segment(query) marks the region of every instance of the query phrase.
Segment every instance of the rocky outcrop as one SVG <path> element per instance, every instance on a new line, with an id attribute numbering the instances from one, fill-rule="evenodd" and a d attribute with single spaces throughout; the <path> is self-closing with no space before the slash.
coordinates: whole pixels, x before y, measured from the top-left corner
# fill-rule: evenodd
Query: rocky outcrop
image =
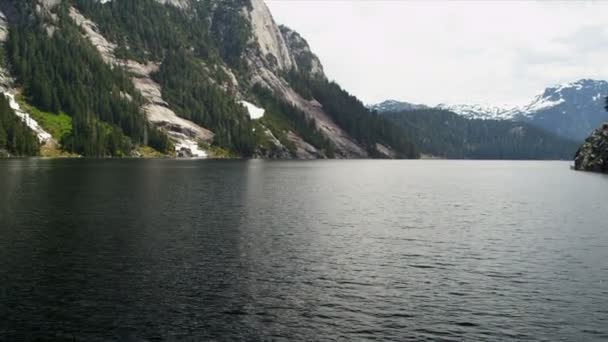
<path id="1" fill-rule="evenodd" d="M 368 157 L 367 151 L 356 143 L 352 137 L 334 122 L 332 118 L 325 113 L 321 105 L 315 100 L 307 100 L 297 93 L 281 75 L 279 71 L 300 70 L 317 77 L 324 77 L 322 65 L 317 57 L 311 52 L 307 42 L 300 35 L 285 27 L 281 28 L 276 24 L 263 0 L 251 0 L 252 7 L 248 9 L 247 16 L 253 29 L 253 36 L 259 47 L 259 51 L 249 50 L 246 57 L 247 62 L 251 71 L 251 82 L 260 84 L 272 90 L 275 95 L 302 111 L 310 119 L 314 120 L 320 132 L 330 140 L 336 148 L 336 156 L 340 158 L 363 158 Z M 297 158 L 308 158 L 324 155 L 311 145 L 291 134 L 290 139 L 298 148 Z"/>
<path id="2" fill-rule="evenodd" d="M 596 130 L 587 138 L 585 142 L 580 148 L 576 154 L 575 161 L 575 169 L 578 170 L 601 172 L 608 173 L 608 123 L 604 123 L 600 128 Z"/>
<path id="3" fill-rule="evenodd" d="M 325 77 L 323 67 L 319 59 L 311 50 L 307 41 L 298 33 L 285 26 L 281 25 L 280 30 L 287 44 L 291 54 L 294 58 L 299 70 L 299 71 L 307 73 L 313 77 Z"/>
<path id="4" fill-rule="evenodd" d="M 289 70 L 293 68 L 298 69 L 293 57 L 278 26 L 275 22 L 267 6 L 265 5 L 264 0 L 251 0 L 251 7 L 244 8 L 252 26 L 252 37 L 258 45 L 261 56 L 265 60 L 265 65 L 274 71 L 281 70 Z"/>

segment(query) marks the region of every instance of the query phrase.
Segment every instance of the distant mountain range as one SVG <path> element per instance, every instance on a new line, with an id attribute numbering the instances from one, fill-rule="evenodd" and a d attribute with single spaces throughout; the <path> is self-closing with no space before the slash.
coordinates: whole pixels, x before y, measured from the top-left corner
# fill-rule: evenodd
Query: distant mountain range
<path id="1" fill-rule="evenodd" d="M 595 129 L 608 120 L 608 113 L 604 109 L 605 102 L 604 97 L 608 95 L 608 81 L 583 79 L 578 81 L 547 88 L 533 99 L 529 104 L 520 107 L 508 108 L 470 104 L 460 104 L 456 105 L 442 104 L 434 107 L 391 100 L 370 106 L 370 109 L 375 110 L 381 113 L 407 111 L 433 108 L 450 111 L 469 119 L 498 120 L 507 120 L 528 123 L 571 140 L 582 141 Z"/>
<path id="2" fill-rule="evenodd" d="M 409 111 L 387 112 L 381 115 L 402 127 L 424 155 L 441 158 L 460 159 L 556 159 L 568 160 L 574 156 L 579 144 L 555 134 L 526 123 L 507 120 L 477 119 L 469 119 L 449 111 L 435 108 Z"/>

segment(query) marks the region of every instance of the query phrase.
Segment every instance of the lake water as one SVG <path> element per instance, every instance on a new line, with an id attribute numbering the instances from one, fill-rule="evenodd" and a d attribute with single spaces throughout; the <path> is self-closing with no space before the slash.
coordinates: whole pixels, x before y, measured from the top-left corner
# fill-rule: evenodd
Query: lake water
<path id="1" fill-rule="evenodd" d="M 547 340 L 591 341 L 608 339 L 608 176 L 571 171 L 567 162 L 414 161 L 327 161 L 301 162 L 133 160 L 0 160 L 0 340 L 64 339 L 75 340 L 281 340 L 444 340 L 448 341 Z"/>

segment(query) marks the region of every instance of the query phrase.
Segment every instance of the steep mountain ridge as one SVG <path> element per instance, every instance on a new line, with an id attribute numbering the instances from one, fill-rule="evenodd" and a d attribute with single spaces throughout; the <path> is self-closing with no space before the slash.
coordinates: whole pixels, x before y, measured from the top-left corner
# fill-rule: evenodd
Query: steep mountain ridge
<path id="1" fill-rule="evenodd" d="M 358 127 L 337 123 L 335 115 L 342 119 L 344 112 L 326 112 L 327 98 L 324 104 L 304 93 L 287 75 L 296 74 L 305 82 L 319 82 L 325 87 L 330 87 L 320 62 L 300 35 L 286 27 L 277 25 L 263 0 L 213 0 L 204 2 L 191 0 L 31 0 L 21 1 L 2 0 L 0 9 L 10 17 L 7 66 L 18 81 L 10 87 L 13 92 L 24 91 L 24 101 L 51 116 L 64 111 L 75 120 L 68 136 L 54 137 L 63 147 L 80 154 L 102 156 L 131 153 L 130 149 L 152 143 L 158 150 L 185 156 L 232 155 L 278 158 L 310 158 L 415 157 L 414 149 L 394 134 L 386 135 L 385 129 L 377 129 L 363 136 Z M 73 72 L 90 73 L 98 80 L 79 88 L 60 77 Z M 378 121 L 378 127 L 391 124 L 355 103 L 355 109 L 368 120 Z M 65 47 L 84 55 L 71 65 L 60 58 Z M 89 102 L 89 91 L 96 88 L 108 96 Z M 42 70 L 31 67 L 42 55 L 53 56 L 42 63 L 46 68 Z M 270 91 L 272 99 L 262 100 L 263 91 L 254 89 L 257 84 Z M 117 117 L 109 108 L 118 106 L 131 108 Z M 80 98 L 64 95 L 75 92 L 86 92 Z M 347 98 L 349 94 L 340 89 L 336 96 Z M 89 142 L 90 133 L 100 138 Z M 56 90 L 51 87 L 52 82 L 60 84 Z M 88 43 L 99 57 L 93 55 Z M 153 125 L 142 123 L 140 117 Z M 82 39 L 74 38 L 78 31 Z M 135 119 L 130 124 L 129 114 Z M 263 105 L 275 106 L 270 110 Z M 38 78 L 44 82 L 32 82 Z"/>

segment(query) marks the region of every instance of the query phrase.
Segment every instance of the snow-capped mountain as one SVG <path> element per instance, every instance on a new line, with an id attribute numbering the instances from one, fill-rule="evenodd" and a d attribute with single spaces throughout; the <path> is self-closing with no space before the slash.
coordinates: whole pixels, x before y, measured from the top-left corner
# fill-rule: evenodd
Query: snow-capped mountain
<path id="1" fill-rule="evenodd" d="M 393 112 L 408 111 L 424 109 L 428 109 L 429 107 L 425 105 L 393 100 L 387 100 L 380 103 L 368 106 L 369 109 L 375 111 L 382 113 L 385 112 Z"/>
<path id="2" fill-rule="evenodd" d="M 450 111 L 470 119 L 480 119 L 509 120 L 527 122 L 534 125 L 567 138 L 578 141 L 584 140 L 592 131 L 608 120 L 608 112 L 604 109 L 606 96 L 608 96 L 608 82 L 601 80 L 583 79 L 547 88 L 533 99 L 529 104 L 513 108 L 483 105 L 469 104 L 452 105 L 448 104 L 440 104 L 434 108 Z M 401 107 L 394 101 L 389 101 L 391 106 L 381 105 L 370 106 L 380 112 L 412 110 L 407 108 L 408 103 Z"/>
<path id="3" fill-rule="evenodd" d="M 436 108 L 453 112 L 469 119 L 479 119 L 508 120 L 513 119 L 514 112 L 512 108 L 508 109 L 501 107 L 489 105 L 471 104 L 459 104 L 455 105 L 447 104 L 439 104 Z"/>
<path id="4" fill-rule="evenodd" d="M 608 82 L 599 80 L 582 79 L 578 81 L 547 88 L 543 93 L 535 97 L 531 103 L 516 109 L 513 115 L 514 120 L 528 122 L 546 130 L 577 141 L 582 141 L 595 129 L 608 120 L 608 113 L 605 109 L 605 98 L 608 94 Z"/>

